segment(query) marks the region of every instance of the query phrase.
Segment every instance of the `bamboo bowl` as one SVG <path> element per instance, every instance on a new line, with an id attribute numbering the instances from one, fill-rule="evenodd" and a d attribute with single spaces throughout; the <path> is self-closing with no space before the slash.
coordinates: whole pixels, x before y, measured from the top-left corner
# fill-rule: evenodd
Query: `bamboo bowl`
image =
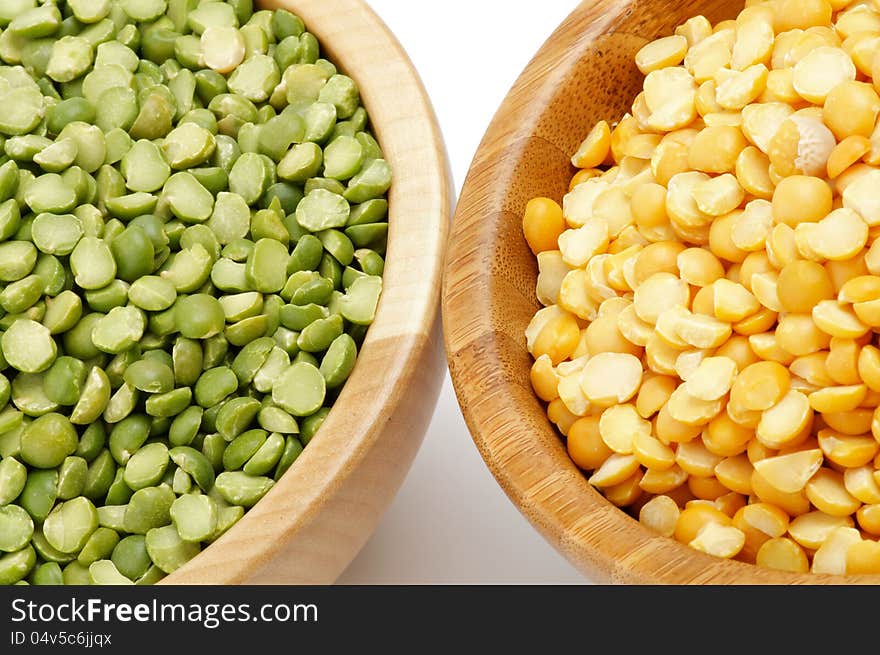
<path id="1" fill-rule="evenodd" d="M 444 273 L 442 311 L 450 373 L 466 422 L 488 467 L 516 507 L 553 546 L 594 582 L 629 584 L 877 584 L 879 576 L 798 575 L 711 557 L 650 531 L 603 498 L 571 461 L 561 438 L 529 384 L 530 359 L 523 332 L 539 306 L 535 296 L 537 264 L 522 235 L 521 220 L 526 203 L 536 195 L 561 199 L 574 172 L 569 159 L 596 121 L 622 118 L 641 88 L 643 78 L 634 63 L 634 55 L 647 41 L 671 34 L 674 27 L 693 15 L 703 14 L 713 22 L 734 17 L 743 7 L 743 0 L 592 0 L 580 3 L 533 58 L 501 106 L 480 145 L 458 200 Z"/>
<path id="2" fill-rule="evenodd" d="M 188 563 L 163 580 L 163 584 L 332 584 L 368 539 L 403 480 L 420 445 L 437 400 L 443 379 L 444 365 L 438 311 L 441 273 L 450 213 L 450 183 L 445 149 L 430 101 L 406 53 L 378 16 L 361 0 L 267 0 L 258 4 L 262 8 L 284 7 L 299 15 L 320 41 L 324 54 L 358 83 L 372 126 L 396 177 L 390 191 L 389 236 L 383 290 L 376 318 L 369 330 L 353 372 L 318 433 L 287 473 L 235 526 Z"/>

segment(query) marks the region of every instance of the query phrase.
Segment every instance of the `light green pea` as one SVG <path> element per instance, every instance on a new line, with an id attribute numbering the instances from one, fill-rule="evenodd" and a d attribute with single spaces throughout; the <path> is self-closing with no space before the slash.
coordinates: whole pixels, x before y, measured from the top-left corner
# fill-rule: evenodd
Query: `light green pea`
<path id="1" fill-rule="evenodd" d="M 88 462 L 93 461 L 100 453 L 106 444 L 106 430 L 103 423 L 99 422 L 95 422 L 86 427 L 81 436 L 75 455 L 84 459 Z"/>
<path id="2" fill-rule="evenodd" d="M 131 386 L 124 382 L 112 395 L 102 415 L 105 422 L 110 423 L 117 423 L 122 420 L 131 415 L 137 405 L 139 398 L 139 392 Z"/>
<path id="3" fill-rule="evenodd" d="M 169 429 L 169 441 L 172 446 L 186 446 L 193 442 L 197 435 L 202 421 L 203 409 L 197 405 L 188 407 L 182 412 L 174 417 Z"/>
<path id="4" fill-rule="evenodd" d="M 34 213 L 48 212 L 58 214 L 71 211 L 76 206 L 77 200 L 75 191 L 66 185 L 61 177 L 54 173 L 47 173 L 36 178 L 25 187 L 24 194 L 24 200 Z"/>
<path id="5" fill-rule="evenodd" d="M 360 169 L 364 159 L 364 153 L 362 145 L 356 138 L 342 135 L 336 138 L 327 146 L 324 152 L 324 176 L 340 180 L 347 180 L 353 177 Z"/>
<path id="6" fill-rule="evenodd" d="M 56 413 L 49 413 L 35 419 L 24 428 L 21 437 L 21 457 L 25 463 L 38 468 L 48 469 L 53 468 L 61 464 L 67 456 L 71 455 L 77 450 L 78 436 L 74 427 L 66 416 Z"/>
<path id="7" fill-rule="evenodd" d="M 106 449 L 102 449 L 98 455 L 89 465 L 85 484 L 82 495 L 97 502 L 105 498 L 113 484 L 117 473 L 117 468 L 110 451 Z"/>
<path id="8" fill-rule="evenodd" d="M 151 561 L 146 550 L 144 535 L 128 535 L 120 540 L 113 549 L 111 559 L 119 572 L 130 579 L 136 579 L 145 574 L 151 565 Z"/>
<path id="9" fill-rule="evenodd" d="M 238 379 L 230 367 L 220 366 L 207 370 L 201 375 L 194 388 L 194 399 L 200 406 L 207 408 L 218 404 L 238 388 Z"/>
<path id="10" fill-rule="evenodd" d="M 152 192 L 161 189 L 169 178 L 171 169 L 158 146 L 146 139 L 137 140 L 127 154 L 122 157 L 120 170 L 125 178 L 126 186 L 133 191 Z"/>
<path id="11" fill-rule="evenodd" d="M 236 522 L 242 518 L 245 512 L 245 508 L 238 506 L 229 505 L 218 507 L 217 526 L 215 531 L 208 541 L 213 542 L 221 536 L 233 526 Z"/>
<path id="12" fill-rule="evenodd" d="M 119 127 L 114 127 L 105 134 L 106 150 L 107 152 L 104 164 L 112 165 L 119 163 L 123 158 L 131 149 L 134 143 L 127 131 Z"/>
<path id="13" fill-rule="evenodd" d="M 68 0 L 68 6 L 76 19 L 82 23 L 90 24 L 95 23 L 105 18 L 110 13 L 111 5 L 110 0 Z"/>
<path id="14" fill-rule="evenodd" d="M 4 148 L 5 154 L 14 160 L 21 162 L 28 162 L 33 161 L 34 156 L 53 143 L 51 139 L 33 134 L 18 136 L 7 139 Z"/>
<path id="15" fill-rule="evenodd" d="M 168 81 L 168 87 L 175 99 L 177 109 L 175 117 L 178 121 L 188 112 L 193 109 L 194 105 L 197 82 L 194 73 L 187 69 L 183 69 Z"/>
<path id="16" fill-rule="evenodd" d="M 282 298 L 286 295 L 294 306 L 309 306 L 314 305 L 327 306 L 332 296 L 334 289 L 333 281 L 317 272 L 307 271 L 309 272 L 298 272 L 291 275 L 282 293 Z M 305 329 L 303 327 L 291 329 Z"/>
<path id="17" fill-rule="evenodd" d="M 171 418 L 176 416 L 188 407 L 192 398 L 192 390 L 188 387 L 182 387 L 165 393 L 152 395 L 146 400 L 145 405 L 146 412 L 150 415 L 159 418 Z"/>
<path id="18" fill-rule="evenodd" d="M 33 534 L 34 528 L 34 523 L 32 518 L 24 509 L 17 505 L 7 505 L 0 507 L 0 552 L 9 553 L 17 551 L 27 546 Z"/>
<path id="19" fill-rule="evenodd" d="M 129 488 L 135 491 L 156 485 L 163 477 L 169 462 L 168 448 L 162 443 L 157 442 L 145 445 L 136 451 L 131 457 L 125 466 L 124 481 Z"/>
<path id="20" fill-rule="evenodd" d="M 289 233 L 282 220 L 281 212 L 271 209 L 261 209 L 254 214 L 251 223 L 251 238 L 255 240 L 266 238 L 277 241 L 287 248 L 290 238 Z"/>
<path id="21" fill-rule="evenodd" d="M 128 299 L 128 290 L 130 285 L 126 282 L 117 279 L 101 289 L 89 290 L 84 293 L 85 298 L 88 305 L 94 311 L 103 313 L 111 311 L 114 308 L 124 305 Z"/>
<path id="22" fill-rule="evenodd" d="M 49 254 L 62 256 L 71 254 L 84 233 L 82 224 L 79 218 L 72 214 L 66 214 L 58 215 L 50 213 L 40 213 L 34 220 L 32 231 L 33 242 L 41 252 Z"/>
<path id="23" fill-rule="evenodd" d="M 374 319 L 382 289 L 382 277 L 368 275 L 354 280 L 351 286 L 347 291 L 341 303 L 341 313 L 344 318 L 355 325 L 370 325 Z"/>
<path id="24" fill-rule="evenodd" d="M 102 505 L 97 508 L 100 527 L 107 527 L 119 532 L 124 532 L 124 516 L 127 509 L 127 505 Z"/>
<path id="25" fill-rule="evenodd" d="M 304 141 L 318 144 L 323 143 L 329 138 L 336 124 L 337 116 L 336 108 L 333 104 L 320 102 L 316 102 L 307 106 L 303 113 L 305 128 Z"/>
<path id="26" fill-rule="evenodd" d="M 7 241 L 0 244 L 0 282 L 9 282 L 21 279 L 30 273 L 36 264 L 38 252 L 36 247 L 28 241 Z"/>
<path id="27" fill-rule="evenodd" d="M 21 225 L 21 217 L 18 202 L 11 198 L 0 204 L 0 240 L 4 240 L 14 235 Z M 10 164 L 15 165 L 11 161 L 3 165 L 6 166 Z"/>
<path id="28" fill-rule="evenodd" d="M 302 352 L 317 353 L 322 352 L 328 349 L 334 340 L 343 334 L 344 326 L 343 318 L 339 315 L 331 314 L 329 317 L 316 320 L 303 329 L 296 343 Z"/>
<path id="29" fill-rule="evenodd" d="M 43 281 L 39 276 L 32 274 L 18 281 L 9 284 L 0 294 L 0 306 L 7 312 L 14 314 L 18 314 L 24 312 L 38 302 L 43 297 Z"/>
<path id="30" fill-rule="evenodd" d="M 123 377 L 126 382 L 139 390 L 150 393 L 166 393 L 174 388 L 174 375 L 172 369 L 159 361 L 148 359 L 142 359 L 133 363 L 126 368 Z"/>
<path id="31" fill-rule="evenodd" d="M 6 375 L 0 374 L 0 408 L 6 408 L 11 397 L 11 385 Z"/>
<path id="32" fill-rule="evenodd" d="M 60 356 L 55 361 L 44 375 L 43 387 L 47 397 L 54 402 L 60 405 L 73 406 L 80 400 L 88 371 L 86 366 L 81 360 L 68 356 Z"/>
<path id="33" fill-rule="evenodd" d="M 220 333 L 225 325 L 225 316 L 222 306 L 216 298 L 207 294 L 196 294 L 179 299 L 175 306 L 175 319 L 183 336 L 192 339 L 205 339 Z"/>
<path id="34" fill-rule="evenodd" d="M 21 319 L 16 321 L 4 332 L 0 341 L 4 357 L 9 365 L 19 371 L 26 373 L 36 373 L 47 370 L 55 360 L 57 352 L 57 346 L 48 329 L 36 321 L 25 319 Z"/>
<path id="35" fill-rule="evenodd" d="M 76 142 L 71 137 L 58 140 L 44 148 L 33 156 L 33 162 L 37 164 L 45 171 L 51 173 L 59 173 L 64 171 L 70 167 L 74 162 L 78 153 L 78 147 Z"/>
<path id="36" fill-rule="evenodd" d="M 135 491 L 126 507 L 123 523 L 125 531 L 132 534 L 146 534 L 154 528 L 165 526 L 171 524 L 170 508 L 176 498 L 172 490 L 165 486 L 142 488 Z"/>
<path id="37" fill-rule="evenodd" d="M 182 172 L 171 176 L 165 184 L 162 193 L 175 216 L 187 223 L 202 222 L 208 220 L 211 216 L 214 204 L 214 198 L 190 173 Z"/>
<path id="38" fill-rule="evenodd" d="M 81 550 L 91 535 L 99 526 L 98 516 L 96 508 L 88 498 L 81 496 L 61 504 L 48 515 L 43 524 L 42 529 L 44 535 L 51 546 L 64 553 L 75 553 Z"/>
<path id="39" fill-rule="evenodd" d="M 388 228 L 388 223 L 373 223 L 369 224 L 348 226 L 345 230 L 345 234 L 348 238 L 353 246 L 357 248 L 366 248 L 382 242 L 387 238 Z"/>
<path id="40" fill-rule="evenodd" d="M 11 585 L 23 579 L 32 570 L 36 563 L 36 554 L 32 546 L 28 545 L 16 552 L 6 554 L 0 557 L 0 584 L 5 585 Z"/>
<path id="41" fill-rule="evenodd" d="M 189 293 L 200 289 L 212 274 L 214 263 L 211 253 L 200 243 L 196 243 L 191 246 L 183 249 L 174 254 L 170 264 L 160 273 L 161 277 L 171 282 L 178 293 Z"/>
<path id="42" fill-rule="evenodd" d="M 258 202 L 273 181 L 261 156 L 252 152 L 246 152 L 237 158 L 229 173 L 229 185 L 230 191 L 242 197 L 249 206 Z"/>
<path id="43" fill-rule="evenodd" d="M 231 504 L 249 508 L 256 504 L 274 485 L 273 479 L 261 476 L 251 476 L 239 471 L 225 471 L 217 476 L 215 485 L 222 498 Z"/>
<path id="44" fill-rule="evenodd" d="M 295 64 L 287 68 L 283 74 L 283 78 L 286 90 L 286 97 L 289 104 L 295 108 L 304 108 L 318 101 L 321 90 L 328 80 L 328 71 L 313 63 L 304 63 L 302 64 Z"/>
<path id="45" fill-rule="evenodd" d="M 171 449 L 170 454 L 172 461 L 191 477 L 196 484 L 204 491 L 208 491 L 214 486 L 215 478 L 214 467 L 209 459 L 203 453 L 188 446 L 178 446 Z M 218 438 L 223 442 L 222 436 Z"/>
<path id="46" fill-rule="evenodd" d="M 388 191 L 392 182 L 392 173 L 390 165 L 383 159 L 374 159 L 367 163 L 360 172 L 351 179 L 345 192 L 345 199 L 352 203 L 361 203 L 380 196 Z"/>
<path id="47" fill-rule="evenodd" d="M 230 293 L 238 293 L 250 290 L 246 270 L 246 264 L 233 261 L 224 257 L 215 262 L 210 273 L 211 280 L 215 287 L 223 291 Z"/>
<path id="48" fill-rule="evenodd" d="M 77 285 L 84 289 L 99 289 L 110 283 L 115 277 L 117 269 L 116 263 L 111 250 L 106 242 L 98 237 L 84 236 L 76 245 L 71 253 L 70 264 Z"/>
<path id="49" fill-rule="evenodd" d="M 28 417 L 38 417 L 59 410 L 59 405 L 48 399 L 43 388 L 43 374 L 36 374 L 20 373 L 12 379 L 12 401 L 16 408 Z"/>
<path id="50" fill-rule="evenodd" d="M 38 522 L 43 522 L 54 505 L 57 498 L 57 486 L 58 474 L 55 469 L 46 470 L 30 471 L 28 475 L 27 480 L 19 498 L 17 504 L 24 508 L 33 519 Z"/>
<path id="51" fill-rule="evenodd" d="M 351 213 L 347 225 L 348 227 L 360 225 L 377 223 L 387 219 L 388 205 L 387 200 L 379 198 L 380 199 L 372 199 L 352 207 Z"/>
<path id="52" fill-rule="evenodd" d="M 84 458 L 77 456 L 68 456 L 59 468 L 58 485 L 57 491 L 59 500 L 69 500 L 81 495 L 85 487 L 88 471 L 88 463 Z"/>
<path id="53" fill-rule="evenodd" d="M 88 567 L 84 566 L 77 561 L 73 560 L 65 565 L 62 571 L 62 583 L 66 585 L 77 586 L 85 586 L 91 584 L 91 579 L 89 575 Z"/>
<path id="54" fill-rule="evenodd" d="M 190 386 L 195 384 L 203 369 L 203 353 L 202 348 L 198 341 L 179 336 L 176 340 L 172 350 L 173 369 L 176 383 L 183 386 Z"/>
<path id="55" fill-rule="evenodd" d="M 267 474 L 272 471 L 279 462 L 285 448 L 285 439 L 280 433 L 272 433 L 242 468 L 243 472 L 249 475 L 258 476 L 262 476 Z"/>
<path id="56" fill-rule="evenodd" d="M 78 555 L 77 560 L 80 564 L 87 567 L 99 560 L 109 558 L 120 540 L 118 533 L 110 528 L 102 527 L 98 527 L 89 538 Z"/>
<path id="57" fill-rule="evenodd" d="M 159 276 L 147 275 L 134 280 L 129 291 L 128 296 L 131 303 L 146 311 L 160 311 L 170 308 L 177 298 L 177 292 L 173 284 L 166 279 Z"/>
<path id="58" fill-rule="evenodd" d="M 111 429 L 109 440 L 109 449 L 115 461 L 121 465 L 126 465 L 134 453 L 138 451 L 145 442 L 149 436 L 151 421 L 148 417 L 141 415 L 132 415 L 121 420 Z"/>
<path id="59" fill-rule="evenodd" d="M 154 564 L 167 574 L 176 570 L 199 553 L 201 549 L 199 543 L 184 541 L 181 537 L 177 529 L 172 525 L 150 529 L 146 534 L 145 548 Z"/>
<path id="60" fill-rule="evenodd" d="M 58 135 L 57 140 L 72 138 L 77 143 L 77 153 L 75 164 L 90 174 L 100 169 L 106 158 L 106 141 L 103 133 L 100 128 L 82 121 L 72 121 L 66 125 Z M 108 66 L 103 68 L 112 68 Z"/>
<path id="61" fill-rule="evenodd" d="M 296 437 L 291 435 L 286 438 L 285 447 L 279 460 L 275 471 L 274 478 L 277 482 L 293 464 L 302 452 L 304 447 Z"/>
<path id="62" fill-rule="evenodd" d="M 283 244 L 275 240 L 263 238 L 257 241 L 252 252 L 247 261 L 246 272 L 248 280 L 254 290 L 264 293 L 276 293 L 282 290 L 287 280 L 286 270 L 289 258 L 289 252 Z"/>
<path id="63" fill-rule="evenodd" d="M 270 353 L 266 361 L 254 377 L 252 384 L 256 390 L 262 393 L 270 393 L 279 376 L 290 366 L 290 358 L 286 351 L 276 346 Z"/>
<path id="64" fill-rule="evenodd" d="M 260 427 L 269 432 L 287 434 L 299 434 L 299 428 L 296 420 L 285 411 L 279 407 L 271 405 L 262 406 L 258 415 L 258 423 Z"/>
<path id="65" fill-rule="evenodd" d="M 223 308 L 227 321 L 234 322 L 259 315 L 263 307 L 263 296 L 258 292 L 253 291 L 236 294 L 226 295 L 220 298 L 220 302 Z"/>
<path id="66" fill-rule="evenodd" d="M 233 71 L 228 80 L 228 85 L 230 90 L 254 102 L 261 102 L 267 100 L 282 78 L 274 59 L 264 54 L 254 54 L 246 60 Z"/>
<path id="67" fill-rule="evenodd" d="M 269 337 L 263 337 L 250 342 L 243 347 L 235 357 L 231 366 L 232 369 L 238 379 L 240 386 L 245 386 L 251 384 L 253 378 L 262 366 L 275 346 L 274 340 Z"/>
<path id="68" fill-rule="evenodd" d="M 13 88 L 0 95 L 0 100 L 6 110 L 0 115 L 0 133 L 11 136 L 27 134 L 39 124 L 44 114 L 42 94 L 35 84 L 32 88 L 27 86 Z"/>
<path id="69" fill-rule="evenodd" d="M 345 227 L 350 214 L 350 207 L 346 199 L 325 189 L 313 189 L 299 204 L 296 211 L 296 217 L 299 224 L 310 231 L 317 232 L 332 228 Z"/>
<path id="70" fill-rule="evenodd" d="M 217 416 L 216 423 L 217 430 L 227 441 L 231 441 L 237 437 L 249 427 L 260 410 L 262 404 L 257 400 L 246 396 L 231 399 L 223 405 Z"/>
<path id="71" fill-rule="evenodd" d="M 289 182 L 304 182 L 318 174 L 324 162 L 324 153 L 316 143 L 306 141 L 295 145 L 287 151 L 278 163 L 278 177 Z"/>
<path id="72" fill-rule="evenodd" d="M 240 348 L 253 340 L 267 335 L 271 331 L 269 315 L 264 314 L 241 320 L 227 327 L 224 334 L 229 343 Z"/>
<path id="73" fill-rule="evenodd" d="M 46 71 L 46 75 L 56 82 L 69 82 L 79 77 L 88 71 L 92 64 L 93 54 L 91 44 L 81 37 L 68 35 L 60 38 L 52 44 L 51 54 Z"/>
<path id="74" fill-rule="evenodd" d="M 82 388 L 80 397 L 69 416 L 72 423 L 81 425 L 93 423 L 103 414 L 110 400 L 111 394 L 111 387 L 109 379 L 105 372 L 97 366 L 93 366 L 89 371 Z"/>
<path id="75" fill-rule="evenodd" d="M 171 515 L 173 523 L 182 541 L 196 543 L 204 541 L 210 538 L 216 530 L 217 524 L 217 510 L 216 503 L 209 497 L 205 495 L 183 495 L 176 499 L 171 508 Z"/>
<path id="76" fill-rule="evenodd" d="M 221 244 L 228 244 L 237 239 L 241 239 L 247 236 L 250 226 L 251 213 L 247 202 L 238 194 L 223 191 L 218 194 L 211 216 L 206 224 L 214 233 Z"/>
<path id="77" fill-rule="evenodd" d="M 61 25 L 62 17 L 59 9 L 53 3 L 29 9 L 15 16 L 7 28 L 14 34 L 31 39 L 50 36 L 54 34 Z"/>
<path id="78" fill-rule="evenodd" d="M 173 105 L 174 99 L 166 87 L 161 86 L 147 88 L 141 95 L 140 110 L 129 130 L 130 135 L 135 139 L 159 139 L 164 137 L 172 130 L 174 117 L 176 109 Z"/>
<path id="79" fill-rule="evenodd" d="M 207 130 L 193 123 L 184 123 L 171 131 L 164 140 L 162 147 L 165 157 L 172 169 L 176 170 L 195 167 L 209 160 L 213 154 L 216 146 L 215 136 Z"/>
<path id="80" fill-rule="evenodd" d="M 142 310 L 132 306 L 112 308 L 109 313 L 99 319 L 92 332 L 92 341 L 97 348 L 106 353 L 117 354 L 128 350 L 141 339 L 146 328 L 146 319 Z"/>
<path id="81" fill-rule="evenodd" d="M 29 576 L 30 584 L 37 586 L 61 585 L 65 584 L 61 567 L 59 563 L 55 562 L 45 562 L 34 569 Z M 21 581 L 17 584 L 21 584 L 25 581 Z"/>
<path id="82" fill-rule="evenodd" d="M 193 247 L 197 244 L 201 245 L 208 253 L 212 262 L 219 258 L 221 253 L 221 246 L 212 230 L 206 224 L 195 224 L 187 227 L 182 234 L 179 241 L 179 247 L 182 249 L 188 249 Z"/>
<path id="83" fill-rule="evenodd" d="M 4 457 L 0 462 L 0 506 L 7 505 L 17 498 L 24 488 L 27 478 L 27 471 L 26 467 L 13 457 Z"/>
<path id="84" fill-rule="evenodd" d="M 321 361 L 320 371 L 324 378 L 328 389 L 334 389 L 339 387 L 347 380 L 355 365 L 357 356 L 357 347 L 351 336 L 347 334 L 340 334 L 330 345 Z"/>
<path id="85" fill-rule="evenodd" d="M 94 562 L 88 566 L 88 570 L 90 583 L 94 585 L 108 586 L 113 585 L 130 585 L 135 583 L 120 573 L 112 561 L 107 559 L 103 559 Z"/>
<path id="86" fill-rule="evenodd" d="M 323 404 L 326 394 L 326 383 L 319 369 L 310 363 L 299 362 L 291 365 L 279 378 L 272 390 L 272 399 L 275 404 L 288 412 L 295 417 L 307 416 L 318 410 Z"/>

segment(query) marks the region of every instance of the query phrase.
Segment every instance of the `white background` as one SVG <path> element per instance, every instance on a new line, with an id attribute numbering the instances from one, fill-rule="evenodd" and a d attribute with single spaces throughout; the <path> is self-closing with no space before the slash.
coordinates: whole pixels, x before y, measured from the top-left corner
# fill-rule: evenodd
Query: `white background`
<path id="1" fill-rule="evenodd" d="M 422 447 L 407 478 L 374 535 L 338 582 L 342 584 L 580 584 L 589 583 L 533 529 L 508 499 L 482 461 L 463 420 L 448 374 L 440 398 Z M 436 111 L 449 156 L 455 192 L 459 192 L 475 152 L 493 116 L 515 80 L 547 38 L 575 7 L 577 0 L 542 0 L 538 3 L 511 2 L 507 0 L 448 0 L 430 3 L 407 0 L 367 0 L 396 35 L 419 72 Z"/>

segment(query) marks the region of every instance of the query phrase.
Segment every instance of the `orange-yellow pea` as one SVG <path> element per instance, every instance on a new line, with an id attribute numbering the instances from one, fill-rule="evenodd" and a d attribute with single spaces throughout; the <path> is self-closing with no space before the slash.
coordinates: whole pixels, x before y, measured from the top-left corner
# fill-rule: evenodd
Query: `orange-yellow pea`
<path id="1" fill-rule="evenodd" d="M 567 448 L 569 456 L 579 468 L 589 471 L 597 468 L 603 464 L 613 452 L 604 442 L 599 431 L 599 416 L 588 416 L 576 420 L 569 429 L 567 437 Z"/>
<path id="2" fill-rule="evenodd" d="M 534 254 L 550 250 L 555 250 L 559 248 L 558 241 L 559 237 L 567 228 L 561 206 L 555 201 L 549 198 L 540 197 L 530 200 L 527 204 L 523 218 L 523 233 L 530 248 Z"/>

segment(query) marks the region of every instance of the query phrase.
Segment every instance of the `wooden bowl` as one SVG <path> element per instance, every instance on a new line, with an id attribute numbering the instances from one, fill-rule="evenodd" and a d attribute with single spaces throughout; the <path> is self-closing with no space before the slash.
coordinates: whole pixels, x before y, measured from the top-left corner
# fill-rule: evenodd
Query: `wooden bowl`
<path id="1" fill-rule="evenodd" d="M 325 55 L 357 82 L 374 130 L 396 177 L 390 191 L 389 236 L 383 291 L 375 321 L 369 330 L 354 371 L 318 433 L 287 473 L 235 526 L 188 563 L 162 581 L 169 584 L 332 584 L 363 546 L 401 484 L 420 445 L 437 400 L 445 372 L 439 325 L 439 291 L 450 212 L 451 185 L 445 149 L 430 101 L 406 53 L 379 17 L 362 0 L 267 0 L 258 4 L 264 8 L 284 7 L 298 14 L 320 41 Z"/>
<path id="2" fill-rule="evenodd" d="M 634 64 L 634 54 L 649 40 L 671 34 L 674 27 L 693 15 L 704 14 L 713 22 L 737 16 L 744 3 L 719 0 L 589 0 L 578 5 L 531 61 L 499 109 L 478 150 L 462 190 L 456 210 L 444 274 L 442 308 L 448 362 L 454 387 L 472 436 L 491 471 L 515 505 L 553 546 L 594 581 L 632 584 L 704 584 L 877 583 L 878 576 L 797 575 L 714 558 L 652 532 L 606 500 L 587 483 L 585 475 L 573 465 L 559 436 L 529 384 L 530 359 L 523 332 L 540 305 L 535 298 L 536 262 L 522 235 L 521 221 L 526 202 L 537 195 L 561 200 L 573 173 L 570 157 L 597 120 L 622 118 L 639 91 L 644 79 Z"/>

